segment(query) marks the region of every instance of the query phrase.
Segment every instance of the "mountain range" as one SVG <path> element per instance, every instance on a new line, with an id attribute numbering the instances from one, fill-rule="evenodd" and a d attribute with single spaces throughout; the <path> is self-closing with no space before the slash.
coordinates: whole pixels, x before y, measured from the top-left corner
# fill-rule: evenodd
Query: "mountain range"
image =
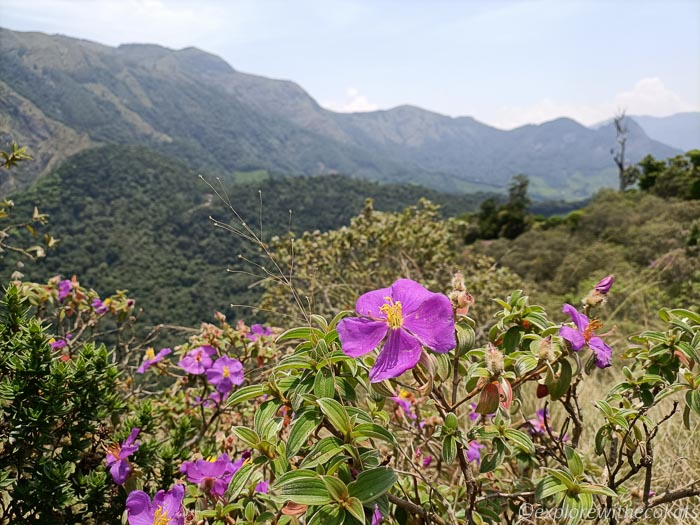
<path id="1" fill-rule="evenodd" d="M 106 144 L 144 146 L 202 173 L 245 180 L 259 176 L 341 174 L 382 182 L 415 184 L 451 193 L 504 190 L 513 176 L 522 172 L 530 178 L 532 195 L 541 198 L 585 198 L 603 186 L 616 186 L 616 173 L 610 151 L 616 145 L 614 127 L 608 124 L 592 130 L 566 117 L 507 131 L 488 126 L 470 117 L 453 118 L 412 106 L 362 113 L 337 113 L 323 108 L 297 84 L 239 72 L 220 58 L 195 48 L 172 50 L 157 45 L 131 44 L 112 47 L 67 37 L 0 29 L 0 141 L 14 140 L 27 146 L 36 161 L 0 179 L 0 192 L 7 193 L 30 184 L 78 152 Z M 636 121 L 629 120 L 628 159 L 636 162 L 648 153 L 663 159 L 681 151 L 649 137 Z"/>

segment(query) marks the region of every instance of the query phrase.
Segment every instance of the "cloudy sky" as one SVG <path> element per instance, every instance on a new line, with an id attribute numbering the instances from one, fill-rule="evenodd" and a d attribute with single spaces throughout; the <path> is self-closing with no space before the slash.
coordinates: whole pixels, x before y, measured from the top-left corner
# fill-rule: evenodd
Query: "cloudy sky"
<path id="1" fill-rule="evenodd" d="M 222 56 L 237 70 L 296 81 L 324 106 L 339 111 L 364 111 L 411 104 L 452 116 L 468 115 L 505 129 L 567 115 L 587 125 L 609 118 L 620 108 L 631 114 L 666 115 L 678 112 L 700 110 L 700 1 L 656 0 L 533 0 L 529 1 L 425 0 L 288 0 L 0 0 L 0 26 L 16 30 L 59 33 L 112 45 L 135 42 L 157 43 L 172 48 L 195 46 Z"/>

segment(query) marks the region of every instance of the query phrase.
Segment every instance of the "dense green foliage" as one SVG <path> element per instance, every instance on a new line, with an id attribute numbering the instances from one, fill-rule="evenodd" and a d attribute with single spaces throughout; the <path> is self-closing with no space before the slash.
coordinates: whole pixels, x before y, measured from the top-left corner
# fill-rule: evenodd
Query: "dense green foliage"
<path id="1" fill-rule="evenodd" d="M 238 264 L 238 254 L 258 260 L 259 250 L 212 223 L 209 215 L 228 223 L 232 218 L 232 212 L 207 184 L 181 164 L 140 148 L 112 146 L 88 151 L 73 157 L 53 174 L 38 182 L 32 190 L 17 196 L 17 206 L 29 211 L 35 205 L 50 216 L 50 230 L 61 242 L 41 263 L 24 262 L 22 272 L 29 278 L 42 281 L 56 274 L 77 275 L 88 285 L 101 290 L 128 288 L 144 308 L 147 321 L 191 325 L 219 310 L 226 311 L 230 304 L 257 304 L 262 289 L 248 289 L 251 279 L 225 273 L 226 268 Z M 454 215 L 475 209 L 480 195 L 445 195 L 415 186 L 379 185 L 338 176 L 307 178 L 269 178 L 257 183 L 221 186 L 213 179 L 213 187 L 234 206 L 242 218 L 259 232 L 262 217 L 263 239 L 267 242 L 273 235 L 316 230 L 325 231 L 345 224 L 360 211 L 367 197 L 373 197 L 379 210 L 397 211 L 426 196 L 443 205 L 442 213 Z M 14 268 L 6 266 L 6 279 Z"/>
<path id="2" fill-rule="evenodd" d="M 633 168 L 634 177 L 638 180 L 639 189 L 661 197 L 673 197 L 685 199 L 700 199 L 700 150 L 689 150 L 685 155 L 681 155 L 662 161 L 657 160 L 649 154 Z"/>
<path id="3" fill-rule="evenodd" d="M 459 261 L 463 234 L 466 223 L 452 219 L 441 219 L 437 206 L 423 199 L 417 206 L 411 206 L 398 213 L 379 212 L 374 209 L 372 201 L 367 202 L 361 214 L 351 220 L 349 226 L 327 232 L 305 232 L 300 238 L 293 235 L 274 239 L 271 245 L 272 257 L 279 266 L 269 276 L 263 275 L 266 290 L 262 300 L 262 307 L 273 314 L 276 323 L 285 326 L 308 310 L 329 317 L 340 310 L 352 310 L 357 296 L 371 288 L 376 281 L 391 282 L 401 277 L 416 279 L 436 290 L 447 290 L 455 269 L 463 270 L 469 291 L 478 297 L 502 295 L 522 283 L 505 268 L 495 269 L 490 258 L 478 256 Z M 482 302 L 476 309 L 476 320 L 481 324 L 488 323 L 497 306 Z"/>
<path id="4" fill-rule="evenodd" d="M 49 336 L 39 320 L 27 314 L 29 305 L 14 287 L 9 287 L 0 306 L 0 416 L 0 489 L 8 490 L 13 497 L 3 505 L 2 523 L 77 523 L 86 514 L 92 515 L 96 523 L 110 521 L 115 515 L 104 495 L 112 491 L 105 473 L 94 470 L 103 460 L 102 441 L 106 422 L 125 406 L 116 393 L 118 368 L 109 362 L 107 349 L 92 342 L 75 348 L 72 359 L 66 360 L 57 359 L 49 345 Z"/>
<path id="5" fill-rule="evenodd" d="M 700 214 L 700 202 L 665 199 L 638 191 L 623 193 L 605 191 L 598 194 L 589 205 L 564 217 L 553 217 L 544 222 L 535 224 L 533 228 L 513 241 L 501 240 L 473 245 L 472 251 L 493 256 L 501 264 L 535 285 L 549 299 L 541 298 L 548 306 L 564 300 L 572 300 L 593 284 L 601 272 L 613 274 L 627 284 L 619 290 L 613 302 L 613 321 L 628 329 L 641 323 L 654 322 L 653 310 L 663 305 L 700 308 L 700 262 L 696 239 Z"/>

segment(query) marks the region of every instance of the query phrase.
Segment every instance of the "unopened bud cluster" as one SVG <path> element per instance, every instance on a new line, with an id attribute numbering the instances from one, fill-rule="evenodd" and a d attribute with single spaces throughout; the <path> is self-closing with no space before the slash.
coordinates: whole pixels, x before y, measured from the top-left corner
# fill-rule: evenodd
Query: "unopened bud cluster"
<path id="1" fill-rule="evenodd" d="M 452 290 L 449 296 L 452 305 L 455 310 L 456 314 L 463 315 L 467 315 L 470 307 L 475 302 L 473 297 L 466 289 L 464 278 L 461 272 L 457 272 L 452 279 Z"/>
<path id="2" fill-rule="evenodd" d="M 593 308 L 601 305 L 606 302 L 606 297 L 612 286 L 614 279 L 614 275 L 609 275 L 597 283 L 595 287 L 585 296 L 582 302 L 585 306 Z"/>
<path id="3" fill-rule="evenodd" d="M 552 347 L 552 343 L 551 336 L 541 339 L 538 345 L 538 356 L 541 361 L 551 362 L 555 360 L 555 356 L 554 351 Z"/>
<path id="4" fill-rule="evenodd" d="M 502 352 L 500 350 L 490 343 L 489 343 L 486 354 L 485 359 L 487 368 L 493 377 L 499 375 L 504 371 L 504 360 Z"/>

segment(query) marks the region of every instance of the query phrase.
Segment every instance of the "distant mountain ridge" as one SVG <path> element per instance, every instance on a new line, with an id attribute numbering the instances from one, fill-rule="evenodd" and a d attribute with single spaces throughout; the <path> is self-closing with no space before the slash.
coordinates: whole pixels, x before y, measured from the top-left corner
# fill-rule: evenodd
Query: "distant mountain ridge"
<path id="1" fill-rule="evenodd" d="M 693 149 L 700 149 L 700 112 L 685 112 L 663 117 L 631 115 L 630 118 L 639 124 L 648 136 L 653 139 L 680 149 L 686 151 Z"/>
<path id="2" fill-rule="evenodd" d="M 585 198 L 602 186 L 615 186 L 616 175 L 609 150 L 615 146 L 614 129 L 609 125 L 593 130 L 566 118 L 504 132 L 467 117 L 452 118 L 411 106 L 402 106 L 384 111 L 344 114 L 324 109 L 296 83 L 240 73 L 220 58 L 192 47 L 176 51 L 152 44 L 128 44 L 115 48 L 73 38 L 0 29 L 0 140 L 14 139 L 29 147 L 37 161 L 32 166 L 0 181 L 0 191 L 5 193 L 45 173 L 72 154 L 105 143 L 144 145 L 184 162 L 190 168 L 220 175 L 261 170 L 284 175 L 310 175 L 340 173 L 381 182 L 414 183 L 447 192 L 491 191 L 505 188 L 513 174 L 528 174 L 534 195 L 546 198 Z M 662 159 L 680 151 L 649 138 L 639 126 L 631 126 L 627 157 L 634 162 L 649 153 Z"/>

